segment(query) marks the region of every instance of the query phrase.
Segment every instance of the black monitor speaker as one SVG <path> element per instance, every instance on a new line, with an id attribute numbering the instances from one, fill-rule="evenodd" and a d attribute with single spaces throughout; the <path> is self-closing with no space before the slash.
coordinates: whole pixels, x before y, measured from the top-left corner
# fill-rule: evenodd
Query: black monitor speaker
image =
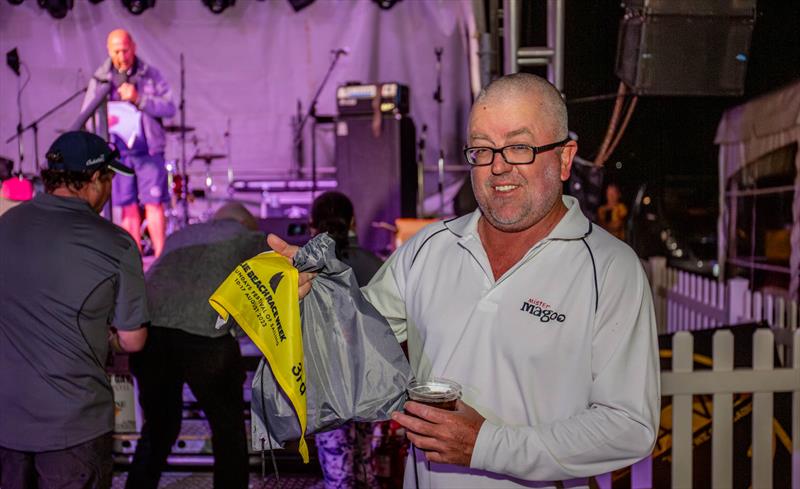
<path id="1" fill-rule="evenodd" d="M 738 96 L 744 92 L 745 75 L 750 53 L 750 44 L 754 23 L 754 15 L 697 15 L 694 11 L 684 14 L 677 12 L 661 14 L 648 10 L 629 9 L 621 22 L 616 63 L 616 75 L 636 93 L 641 95 Z M 697 4 L 709 3 L 698 0 Z"/>
<path id="2" fill-rule="evenodd" d="M 362 246 L 373 251 L 385 251 L 392 243 L 395 236 L 378 223 L 394 224 L 394 220 L 400 217 L 416 217 L 417 179 L 415 152 L 415 129 L 412 119 L 398 114 L 381 114 L 379 125 L 372 115 L 340 115 L 336 130 L 336 159 L 338 190 L 346 194 L 353 202 L 359 240 Z"/>
<path id="3" fill-rule="evenodd" d="M 308 218 L 271 217 L 258 220 L 259 229 L 266 234 L 275 234 L 289 243 L 294 245 L 301 246 L 305 244 L 311 239 L 310 228 Z"/>

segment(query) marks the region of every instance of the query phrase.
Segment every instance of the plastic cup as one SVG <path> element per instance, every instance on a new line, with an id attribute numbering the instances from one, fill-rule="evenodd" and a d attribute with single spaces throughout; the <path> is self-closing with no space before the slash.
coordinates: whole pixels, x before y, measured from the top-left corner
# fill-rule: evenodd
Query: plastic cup
<path id="1" fill-rule="evenodd" d="M 456 411 L 456 401 L 461 398 L 461 385 L 449 379 L 437 378 L 426 380 L 415 380 L 410 382 L 407 388 L 408 395 L 410 400 L 441 409 L 452 411 Z"/>

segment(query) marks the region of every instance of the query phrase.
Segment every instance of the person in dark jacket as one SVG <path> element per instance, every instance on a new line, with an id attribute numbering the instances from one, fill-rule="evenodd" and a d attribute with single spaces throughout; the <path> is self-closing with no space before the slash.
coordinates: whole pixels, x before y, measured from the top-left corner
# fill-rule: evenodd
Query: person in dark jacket
<path id="1" fill-rule="evenodd" d="M 228 203 L 219 209 L 209 222 L 193 224 L 169 235 L 163 253 L 145 274 L 146 290 L 152 316 L 151 333 L 143 351 L 131 357 L 131 370 L 138 380 L 144 423 L 129 474 L 126 487 L 130 489 L 155 489 L 181 428 L 183 383 L 188 383 L 211 427 L 214 458 L 214 487 L 221 489 L 246 489 L 248 485 L 248 456 L 244 417 L 243 385 L 245 372 L 237 340 L 230 333 L 228 325 L 217 327 L 217 315 L 208 302 L 209 297 L 239 263 L 267 250 L 265 236 L 257 230 L 257 221 L 240 203 Z"/>

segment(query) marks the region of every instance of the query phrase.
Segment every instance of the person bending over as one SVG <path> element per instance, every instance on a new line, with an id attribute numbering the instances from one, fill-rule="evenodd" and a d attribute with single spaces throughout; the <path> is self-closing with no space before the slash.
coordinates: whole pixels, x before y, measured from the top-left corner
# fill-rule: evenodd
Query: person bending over
<path id="1" fill-rule="evenodd" d="M 220 207 L 209 222 L 190 225 L 168 236 L 162 255 L 149 268 L 146 277 L 146 288 L 152 314 L 150 335 L 143 351 L 131 356 L 131 369 L 138 382 L 144 424 L 129 473 L 126 487 L 130 489 L 155 489 L 181 427 L 183 403 L 182 396 L 184 383 L 189 385 L 210 425 L 214 458 L 214 488 L 245 489 L 248 485 L 248 453 L 244 420 L 243 384 L 245 372 L 238 343 L 227 327 L 217 328 L 217 316 L 207 300 L 239 263 L 267 250 L 265 236 L 259 232 L 255 218 L 239 203 L 232 202 Z"/>

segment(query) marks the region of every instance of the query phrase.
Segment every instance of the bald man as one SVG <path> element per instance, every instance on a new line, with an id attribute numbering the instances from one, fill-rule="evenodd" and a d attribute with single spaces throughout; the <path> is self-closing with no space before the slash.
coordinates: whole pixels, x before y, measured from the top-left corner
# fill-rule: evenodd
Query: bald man
<path id="1" fill-rule="evenodd" d="M 465 155 L 479 209 L 465 216 L 426 227 L 396 251 L 361 292 L 388 321 L 399 341 L 407 341 L 409 360 L 417 379 L 448 378 L 462 385 L 462 397 L 453 412 L 411 401 L 391 417 L 405 428 L 413 445 L 406 468 L 405 487 L 452 488 L 589 487 L 589 477 L 633 464 L 650 453 L 656 437 L 659 417 L 659 367 L 652 297 L 646 277 L 633 250 L 582 215 L 577 199 L 562 195 L 562 185 L 568 178 L 578 145 L 568 138 L 566 107 L 559 92 L 545 80 L 530 74 L 513 74 L 494 81 L 478 96 L 470 116 Z M 295 250 L 270 234 L 269 246 L 287 257 Z M 301 294 L 308 290 L 309 275 L 301 275 Z"/>
<path id="2" fill-rule="evenodd" d="M 161 119 L 172 117 L 176 111 L 169 85 L 157 70 L 136 56 L 136 45 L 130 33 L 122 29 L 115 29 L 108 34 L 107 49 L 109 57 L 97 70 L 90 81 L 84 103 L 84 107 L 93 100 L 100 83 L 111 83 L 110 101 L 130 103 L 142 116 L 137 138 L 125 141 L 113 135 L 115 120 L 110 120 L 109 128 L 116 145 L 120 150 L 124 163 L 135 170 L 136 178 L 113 181 L 112 204 L 122 210 L 121 226 L 129 232 L 141 250 L 141 206 L 143 206 L 153 250 L 157 257 L 164 247 L 165 231 L 164 204 L 170 200 L 167 184 L 167 174 L 164 164 L 165 134 Z"/>
<path id="3" fill-rule="evenodd" d="M 214 458 L 213 479 L 215 489 L 248 489 L 248 447 L 242 406 L 245 372 L 237 340 L 229 332 L 229 326 L 216 328 L 217 315 L 207 300 L 236 266 L 267 249 L 263 233 L 259 232 L 257 221 L 241 203 L 230 202 L 219 208 L 209 222 L 192 224 L 171 234 L 166 241 L 164 252 L 150 267 L 145 278 L 151 321 L 149 337 L 144 350 L 130 359 L 131 369 L 138 382 L 140 405 L 144 414 L 144 423 L 127 479 L 127 489 L 156 489 L 168 457 L 181 429 L 183 384 L 188 384 L 210 425 Z"/>

